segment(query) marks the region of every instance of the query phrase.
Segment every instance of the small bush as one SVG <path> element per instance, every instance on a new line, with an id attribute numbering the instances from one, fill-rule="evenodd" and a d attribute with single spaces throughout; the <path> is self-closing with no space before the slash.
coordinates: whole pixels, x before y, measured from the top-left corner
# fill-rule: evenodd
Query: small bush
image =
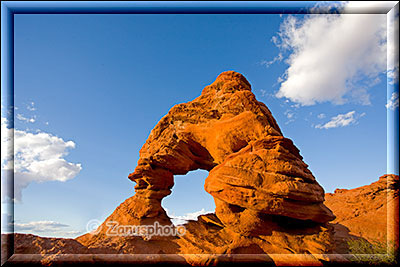
<path id="1" fill-rule="evenodd" d="M 397 254 L 398 250 L 395 246 L 393 242 L 389 243 L 385 242 L 380 242 L 376 241 L 370 242 L 364 239 L 352 239 L 347 242 L 349 247 L 349 251 L 354 257 L 354 261 L 358 263 L 371 264 L 397 264 Z"/>

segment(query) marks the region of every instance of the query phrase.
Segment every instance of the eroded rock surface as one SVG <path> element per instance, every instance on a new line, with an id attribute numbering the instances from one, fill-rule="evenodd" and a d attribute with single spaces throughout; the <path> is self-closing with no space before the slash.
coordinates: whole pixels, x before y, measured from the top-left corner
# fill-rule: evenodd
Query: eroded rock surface
<path id="1" fill-rule="evenodd" d="M 337 189 L 334 194 L 326 194 L 326 203 L 333 211 L 337 217 L 332 223 L 325 224 L 278 215 L 262 214 L 256 219 L 258 232 L 251 232 L 247 235 L 241 234 L 230 225 L 226 226 L 214 213 L 199 216 L 198 221 L 190 221 L 184 225 L 186 232 L 184 236 L 156 236 L 148 240 L 142 236 L 108 236 L 102 231 L 96 234 L 86 234 L 75 239 L 45 238 L 33 235 L 14 234 L 15 255 L 8 261 L 17 262 L 38 262 L 45 265 L 54 265 L 65 262 L 77 262 L 98 263 L 107 262 L 137 264 L 144 263 L 170 262 L 175 264 L 212 265 L 224 262 L 254 262 L 281 266 L 294 265 L 321 265 L 325 261 L 348 263 L 351 258 L 345 256 L 349 253 L 347 242 L 350 239 L 366 239 L 370 241 L 386 241 L 391 229 L 393 230 L 392 236 L 398 241 L 398 205 L 399 177 L 395 175 L 383 175 L 377 182 L 354 189 Z M 117 208 L 107 221 L 116 219 L 123 223 L 132 220 L 131 211 L 135 198 L 129 198 Z M 7 252 L 7 239 L 11 235 L 2 235 L 2 263 Z M 147 218 L 148 222 L 154 222 L 155 218 Z M 248 217 L 250 222 L 255 218 Z"/>
<path id="2" fill-rule="evenodd" d="M 399 176 L 390 174 L 381 176 L 378 181 L 368 185 L 352 189 L 336 189 L 334 193 L 327 193 L 325 197 L 326 199 L 325 204 L 335 213 L 336 219 L 331 223 L 343 225 L 349 229 L 349 234 L 367 239 L 372 242 L 374 241 L 385 242 L 396 236 L 398 241 L 398 232 L 399 216 L 398 212 L 399 208 Z"/>
<path id="3" fill-rule="evenodd" d="M 205 188 L 215 199 L 217 216 L 225 226 L 230 225 L 232 229 L 243 234 L 257 232 L 262 224 L 259 218 L 261 214 L 279 215 L 302 220 L 309 220 L 319 223 L 325 223 L 335 218 L 332 212 L 323 205 L 324 191 L 302 160 L 301 154 L 290 139 L 285 138 L 268 108 L 262 103 L 256 100 L 249 83 L 243 75 L 229 70 L 219 75 L 215 82 L 205 88 L 200 96 L 192 101 L 174 106 L 160 121 L 155 127 L 141 150 L 138 165 L 129 178 L 137 183 L 135 187 L 135 207 L 133 216 L 141 219 L 166 215 L 161 206 L 161 199 L 171 193 L 173 182 L 173 175 L 182 174 L 198 169 L 211 171 L 205 183 Z"/>
<path id="4" fill-rule="evenodd" d="M 78 238 L 81 243 L 93 248 L 115 239 L 106 236 L 107 222 L 116 221 L 123 225 L 149 225 L 157 221 L 162 224 L 172 224 L 161 205 L 161 200 L 170 193 L 174 183 L 174 175 L 183 174 L 196 169 L 204 169 L 210 171 L 205 183 L 205 190 L 214 197 L 216 206 L 215 214 L 204 216 L 197 222 L 190 222 L 185 226 L 189 229 L 186 235 L 180 238 L 161 237 L 157 240 L 169 241 L 177 245 L 171 245 L 169 249 L 162 249 L 157 245 L 146 251 L 160 250 L 164 253 L 214 253 L 230 254 L 239 251 L 255 251 L 267 253 L 326 253 L 333 249 L 331 230 L 327 223 L 335 218 L 331 211 L 324 205 L 324 191 L 303 161 L 299 151 L 290 139 L 285 138 L 270 111 L 263 103 L 257 101 L 246 78 L 237 72 L 228 71 L 219 75 L 211 85 L 205 87 L 200 96 L 192 101 L 174 106 L 159 122 L 154 128 L 140 151 L 140 158 L 134 172 L 129 175 L 130 179 L 136 183 L 134 196 L 122 203 L 102 225 L 97 235 L 88 234 Z M 141 246 L 124 246 L 122 252 L 134 252 L 131 248 Z"/>
<path id="5" fill-rule="evenodd" d="M 238 255 L 256 254 L 265 260 L 272 259 L 267 255 L 278 254 L 324 254 L 332 251 L 334 244 L 332 235 L 333 231 L 328 222 L 336 218 L 324 204 L 324 191 L 318 183 L 292 141 L 284 137 L 277 123 L 266 105 L 256 100 L 249 83 L 243 75 L 232 71 L 228 71 L 219 75 L 211 85 L 205 87 L 200 96 L 192 101 L 176 105 L 157 123 L 140 151 L 140 158 L 134 172 L 129 175 L 130 179 L 136 183 L 134 196 L 124 201 L 106 220 L 95 233 L 84 235 L 75 239 L 90 250 L 106 247 L 118 253 L 145 254 L 181 254 L 189 264 L 213 264 L 221 259 L 220 256 L 210 257 L 193 256 L 193 254 Z M 196 169 L 209 170 L 209 175 L 205 181 L 205 190 L 214 197 L 216 207 L 215 214 L 201 215 L 198 221 L 190 221 L 185 225 L 186 234 L 180 237 L 174 236 L 155 236 L 149 240 L 142 236 L 126 237 L 107 235 L 108 222 L 117 222 L 121 225 L 150 225 L 157 222 L 163 225 L 172 224 L 161 205 L 162 199 L 171 193 L 174 182 L 174 175 L 181 175 Z"/>

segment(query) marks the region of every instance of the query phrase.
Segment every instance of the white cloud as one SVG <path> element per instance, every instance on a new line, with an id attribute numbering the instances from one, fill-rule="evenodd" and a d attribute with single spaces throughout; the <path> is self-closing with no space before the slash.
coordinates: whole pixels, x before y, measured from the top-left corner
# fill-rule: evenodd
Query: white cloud
<path id="1" fill-rule="evenodd" d="M 388 31 L 387 40 L 388 45 L 387 52 L 387 57 L 388 61 L 387 63 L 388 75 L 387 73 L 389 83 L 392 84 L 398 83 L 399 77 L 398 78 L 399 72 L 399 43 L 398 39 L 399 27 L 399 9 L 397 4 L 397 8 L 392 8 L 388 14 L 387 13 L 388 19 L 387 27 Z"/>
<path id="2" fill-rule="evenodd" d="M 326 117 L 327 116 L 323 113 L 319 114 L 317 117 L 320 119 L 322 119 Z"/>
<path id="3" fill-rule="evenodd" d="M 17 114 L 16 117 L 17 119 L 25 122 L 34 123 L 36 121 L 35 116 L 31 118 L 27 118 L 20 114 Z"/>
<path id="4" fill-rule="evenodd" d="M 19 113 L 17 115 L 16 113 L 16 118 L 21 121 L 28 123 L 34 123 L 36 121 L 36 117 L 35 115 L 29 118 Z M 36 111 L 35 103 L 34 102 L 30 102 L 27 106 L 26 104 L 26 109 L 31 112 L 34 111 Z M 17 109 L 16 106 L 15 109 Z"/>
<path id="5" fill-rule="evenodd" d="M 213 211 L 205 211 L 205 209 L 203 208 L 199 211 L 198 211 L 190 213 L 186 213 L 185 215 L 181 216 L 177 216 L 172 213 L 167 209 L 165 209 L 167 214 L 169 218 L 171 218 L 172 223 L 176 226 L 177 225 L 181 225 L 186 223 L 190 220 L 197 220 L 198 216 L 210 213 L 213 213 Z"/>
<path id="6" fill-rule="evenodd" d="M 66 227 L 70 226 L 68 225 L 52 221 L 33 221 L 35 222 L 23 223 L 14 223 L 15 230 L 18 231 L 25 231 L 27 230 L 39 232 L 59 230 L 57 229 Z"/>
<path id="7" fill-rule="evenodd" d="M 394 111 L 395 109 L 399 107 L 399 96 L 398 92 L 393 92 L 391 97 L 388 101 L 386 105 L 386 108 Z"/>
<path id="8" fill-rule="evenodd" d="M 58 236 L 56 237 L 64 236 L 62 237 L 71 236 L 75 236 L 81 233 L 80 231 L 73 231 L 66 229 L 71 227 L 69 225 L 53 221 L 31 221 L 33 222 L 23 223 L 14 223 L 14 228 L 15 232 L 31 233 L 49 236 Z"/>
<path id="9" fill-rule="evenodd" d="M 345 4 L 345 12 L 350 12 L 348 13 L 364 11 L 365 12 L 375 12 L 378 8 L 382 8 L 388 11 L 394 7 L 398 1 L 346 1 Z"/>
<path id="10" fill-rule="evenodd" d="M 265 65 L 268 69 L 268 67 L 276 62 L 279 62 L 283 60 L 283 56 L 282 53 L 279 53 L 278 56 L 275 57 L 271 60 L 270 61 L 264 60 L 261 62 L 261 65 Z M 272 38 L 272 42 L 275 42 L 276 38 L 275 36 Z"/>
<path id="11" fill-rule="evenodd" d="M 36 103 L 32 102 L 28 105 L 27 104 L 27 109 L 31 111 L 35 111 L 36 109 L 35 104 Z"/>
<path id="12" fill-rule="evenodd" d="M 284 114 L 287 118 L 289 120 L 285 122 L 285 126 L 286 125 L 295 121 L 296 117 L 297 117 L 296 114 L 289 109 L 287 109 L 284 113 Z M 298 108 L 293 106 L 293 105 L 290 107 L 294 108 Z"/>
<path id="13" fill-rule="evenodd" d="M 63 158 L 70 152 L 67 150 L 75 148 L 75 143 L 71 141 L 64 141 L 63 139 L 44 132 L 34 133 L 30 133 L 26 131 L 8 128 L 6 119 L 1 117 L 1 160 L 2 168 L 5 173 L 5 177 L 12 178 L 10 174 L 14 169 L 14 200 L 21 201 L 22 197 L 22 190 L 28 186 L 32 182 L 59 181 L 63 182 L 74 178 L 82 169 L 81 164 L 71 163 Z M 14 155 L 13 155 L 11 143 L 14 135 Z"/>
<path id="14" fill-rule="evenodd" d="M 366 115 L 366 113 L 363 113 L 359 115 L 354 111 L 351 111 L 345 114 L 340 114 L 331 118 L 331 120 L 324 124 L 319 124 L 315 126 L 315 128 L 322 129 L 326 129 L 349 126 L 356 123 L 358 118 L 362 117 Z"/>
<path id="15" fill-rule="evenodd" d="M 292 117 L 296 114 L 294 113 L 289 109 L 288 109 L 284 112 L 284 116 L 285 114 L 288 119 L 294 118 Z"/>
<path id="16" fill-rule="evenodd" d="M 8 127 L 8 122 L 6 118 L 2 117 L 1 118 L 1 160 L 2 168 L 3 170 L 3 165 L 6 161 L 10 161 L 12 158 L 12 142 L 9 142 L 12 140 L 13 136 L 13 130 L 9 128 Z"/>
<path id="17" fill-rule="evenodd" d="M 263 97 L 266 95 L 267 91 L 263 89 L 260 89 L 261 95 Z"/>
<path id="18" fill-rule="evenodd" d="M 320 102 L 331 102 L 335 104 L 342 104 L 350 100 L 366 105 L 370 104 L 368 89 L 377 79 L 378 75 L 386 71 L 386 14 L 311 14 L 302 19 L 289 15 L 282 24 L 275 42 L 282 51 L 289 51 L 290 54 L 286 61 L 289 65 L 281 79 L 280 88 L 276 95 L 279 98 L 286 98 L 302 105 L 313 105 Z M 347 3 L 344 10 L 352 5 Z"/>

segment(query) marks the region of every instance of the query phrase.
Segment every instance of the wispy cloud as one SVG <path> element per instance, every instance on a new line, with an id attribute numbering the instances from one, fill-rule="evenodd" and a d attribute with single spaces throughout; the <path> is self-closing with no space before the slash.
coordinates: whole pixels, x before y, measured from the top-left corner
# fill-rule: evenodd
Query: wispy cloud
<path id="1" fill-rule="evenodd" d="M 28 231 L 26 230 L 38 232 L 53 231 L 61 229 L 59 228 L 64 228 L 70 226 L 68 225 L 52 221 L 33 221 L 35 222 L 23 223 L 14 223 L 15 230 L 18 231 Z"/>
<path id="2" fill-rule="evenodd" d="M 34 123 L 36 121 L 36 117 L 34 116 L 30 118 L 25 117 L 21 114 L 17 114 L 16 117 L 18 120 L 23 121 L 29 123 Z"/>
<path id="3" fill-rule="evenodd" d="M 295 121 L 296 115 L 296 114 L 289 109 L 287 109 L 284 113 L 284 114 L 287 118 L 289 120 L 285 122 L 286 125 Z"/>
<path id="4" fill-rule="evenodd" d="M 397 92 L 393 92 L 391 97 L 388 101 L 386 105 L 386 108 L 394 111 L 395 109 L 399 107 L 399 94 Z"/>
<path id="5" fill-rule="evenodd" d="M 20 232 L 36 234 L 44 234 L 48 236 L 54 235 L 59 237 L 64 236 L 62 237 L 69 236 L 74 236 L 78 235 L 82 232 L 81 231 L 77 231 L 69 230 L 70 226 L 69 225 L 53 221 L 31 221 L 33 222 L 23 223 L 14 223 L 14 228 L 15 232 Z"/>
<path id="6" fill-rule="evenodd" d="M 351 111 L 345 114 L 340 114 L 331 118 L 327 123 L 323 124 L 319 124 L 315 126 L 315 128 L 322 129 L 326 129 L 349 126 L 356 123 L 358 118 L 365 116 L 365 113 L 363 113 L 358 115 L 355 111 Z"/>
<path id="7" fill-rule="evenodd" d="M 281 25 L 278 35 L 273 40 L 282 51 L 289 53 L 286 62 L 289 66 L 280 80 L 281 84 L 276 96 L 280 98 L 286 98 L 302 105 L 313 105 L 320 102 L 331 102 L 335 104 L 342 104 L 350 100 L 366 105 L 370 104 L 368 89 L 373 83 L 379 82 L 378 75 L 387 70 L 386 57 L 386 14 L 310 14 L 303 19 L 293 16 L 288 16 Z M 346 3 L 344 9 L 351 7 L 352 3 Z"/>
<path id="8" fill-rule="evenodd" d="M 36 122 L 36 115 L 27 116 L 20 113 L 17 113 L 16 115 L 16 119 L 23 122 L 28 123 L 32 123 Z M 36 107 L 34 102 L 33 101 L 26 105 L 26 112 L 24 113 L 34 113 L 35 110 L 36 112 Z M 18 108 L 16 107 L 13 109 L 17 110 Z"/>
<path id="9" fill-rule="evenodd" d="M 261 63 L 259 64 L 266 66 L 267 68 L 273 64 L 277 62 L 279 62 L 283 60 L 283 56 L 282 53 L 279 53 L 278 56 L 274 57 L 273 59 L 269 61 L 265 60 L 261 61 Z"/>
<path id="10" fill-rule="evenodd" d="M 287 118 L 289 119 L 293 118 L 294 114 L 294 113 L 289 112 L 287 113 L 286 114 Z"/>
<path id="11" fill-rule="evenodd" d="M 5 178 L 2 181 L 3 185 L 7 182 L 6 179 L 11 179 L 12 175 L 8 174 L 14 170 L 14 200 L 18 202 L 22 200 L 22 190 L 28 186 L 31 182 L 59 181 L 63 182 L 74 178 L 82 169 L 81 164 L 68 162 L 64 158 L 69 152 L 69 150 L 75 148 L 75 143 L 72 141 L 65 141 L 61 138 L 45 132 L 31 133 L 26 131 L 9 128 L 5 118 L 1 118 L 1 163 Z M 14 155 L 11 145 L 14 136 Z M 4 197 L 11 198 L 10 194 Z M 4 198 L 2 201 L 6 201 Z"/>
<path id="12" fill-rule="evenodd" d="M 186 223 L 190 220 L 197 220 L 198 216 L 210 213 L 213 213 L 213 211 L 207 211 L 203 208 L 199 211 L 198 211 L 190 213 L 186 213 L 185 215 L 181 216 L 177 216 L 172 213 L 167 209 L 165 209 L 168 216 L 169 217 L 170 217 L 173 224 L 176 225 L 181 225 Z"/>
<path id="13" fill-rule="evenodd" d="M 323 113 L 319 113 L 321 114 L 317 115 L 317 118 L 322 119 L 323 119 L 327 116 Z"/>
<path id="14" fill-rule="evenodd" d="M 35 104 L 36 103 L 33 102 L 29 103 L 29 105 L 27 105 L 27 109 L 30 111 L 35 111 L 36 109 Z"/>

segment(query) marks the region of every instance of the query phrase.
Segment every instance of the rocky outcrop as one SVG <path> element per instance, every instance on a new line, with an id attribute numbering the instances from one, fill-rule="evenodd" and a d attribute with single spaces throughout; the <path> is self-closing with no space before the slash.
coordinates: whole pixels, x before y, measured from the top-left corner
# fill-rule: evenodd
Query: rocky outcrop
<path id="1" fill-rule="evenodd" d="M 197 238 L 203 235 L 208 237 L 204 242 L 200 241 L 197 246 L 203 245 L 202 250 L 196 249 L 197 254 L 188 254 L 182 255 L 168 252 L 168 247 L 178 245 L 173 242 L 168 242 L 136 240 L 121 237 L 110 242 L 103 242 L 101 248 L 87 248 L 75 240 L 66 238 L 48 238 L 27 234 L 2 234 L 2 264 L 34 264 L 44 266 L 59 266 L 79 263 L 96 264 L 123 264 L 136 265 L 169 263 L 182 266 L 199 265 L 215 265 L 221 263 L 261 263 L 265 266 L 269 264 L 273 266 L 292 264 L 310 266 L 322 265 L 318 259 L 326 259 L 320 255 L 302 254 L 296 254 L 286 251 L 282 254 L 273 254 L 269 255 L 264 252 L 265 246 L 275 247 L 262 239 L 252 242 L 245 238 L 240 240 L 229 241 L 230 235 L 226 232 L 216 233 L 210 221 L 215 220 L 215 215 L 209 215 L 201 216 L 198 222 L 191 222 L 189 229 L 195 228 L 196 235 L 189 238 Z M 8 246 L 12 237 L 14 241 L 14 250 L 10 253 Z M 211 238 L 218 238 L 216 243 L 225 244 L 221 250 Z M 218 249 L 211 252 L 207 245 Z M 217 254 L 216 252 L 223 251 L 228 248 L 225 254 Z M 293 239 L 285 241 L 290 246 Z M 190 251 L 195 247 L 191 246 L 187 250 Z M 233 242 L 229 249 L 228 242 Z M 283 240 L 279 238 L 281 244 Z M 190 244 L 194 242 L 186 242 Z"/>
<path id="2" fill-rule="evenodd" d="M 306 220 L 301 220 L 279 215 L 263 214 L 259 217 L 259 233 L 251 232 L 247 235 L 243 235 L 230 226 L 226 226 L 216 214 L 200 215 L 197 221 L 190 221 L 184 225 L 186 232 L 181 236 L 155 236 L 149 240 L 141 236 L 107 236 L 101 231 L 96 234 L 86 234 L 76 239 L 50 238 L 21 234 L 14 234 L 15 253 L 8 261 L 15 263 L 29 263 L 36 262 L 47 265 L 69 262 L 99 263 L 106 262 L 133 264 L 167 262 L 176 264 L 211 265 L 227 262 L 252 262 L 282 266 L 293 265 L 322 265 L 324 261 L 346 263 L 354 261 L 351 255 L 345 256 L 349 252 L 348 239 L 366 239 L 370 241 L 380 241 L 393 240 L 398 242 L 398 205 L 399 177 L 395 175 L 383 175 L 376 183 L 353 189 L 337 189 L 334 194 L 326 193 L 326 205 L 331 208 L 337 217 L 332 223 L 323 224 Z M 107 221 L 116 219 L 122 222 L 131 220 L 130 210 L 136 198 L 130 198 L 121 204 Z M 10 242 L 11 235 L 2 235 L 2 263 L 7 252 L 7 246 Z"/>
<path id="3" fill-rule="evenodd" d="M 183 254 L 214 253 L 220 254 L 251 253 L 312 253 L 323 254 L 332 250 L 332 229 L 327 223 L 335 218 L 331 211 L 324 205 L 324 191 L 303 161 L 299 151 L 290 139 L 285 138 L 270 111 L 264 104 L 256 100 L 249 83 L 243 75 L 232 71 L 228 71 L 219 75 L 212 84 L 204 88 L 201 95 L 192 101 L 174 106 L 159 122 L 154 128 L 140 151 L 140 158 L 134 172 L 129 175 L 130 179 L 136 183 L 134 196 L 126 200 L 106 220 L 100 227 L 98 233 L 81 236 L 77 240 L 90 248 L 100 247 L 105 243 L 116 244 L 121 242 L 121 238 L 110 237 L 106 234 L 108 222 L 117 222 L 121 225 L 149 225 L 157 222 L 163 225 L 172 224 L 161 205 L 162 199 L 171 193 L 174 182 L 174 175 L 181 175 L 193 170 L 200 169 L 209 170 L 209 175 L 205 181 L 205 190 L 214 197 L 216 208 L 215 213 L 200 217 L 199 221 L 186 224 L 187 233 L 180 237 L 154 237 L 143 244 L 143 237 L 124 239 L 123 243 L 130 245 L 112 247 L 123 253 L 174 253 Z M 161 246 L 166 242 L 170 242 L 169 246 Z"/>
<path id="4" fill-rule="evenodd" d="M 335 218 L 330 210 L 323 205 L 324 191 L 307 167 L 293 142 L 283 136 L 280 129 L 268 108 L 262 103 L 256 100 L 249 83 L 241 74 L 231 71 L 220 74 L 215 82 L 205 88 L 200 96 L 192 101 L 174 106 L 160 121 L 151 132 L 148 139 L 140 151 L 140 158 L 136 170 L 128 177 L 136 182 L 133 213 L 132 217 L 142 220 L 146 218 L 166 217 L 161 205 L 162 198 L 170 194 L 173 183 L 173 175 L 182 174 L 198 169 L 204 169 L 210 171 L 205 183 L 205 190 L 215 198 L 217 216 L 225 226 L 229 226 L 236 231 L 245 234 L 262 230 L 261 214 L 277 215 L 302 220 L 309 220 L 319 223 L 325 223 Z"/>
<path id="5" fill-rule="evenodd" d="M 231 255 L 231 260 L 239 256 L 248 260 L 254 258 L 257 262 L 273 261 L 275 262 L 281 260 L 280 255 L 294 254 L 298 255 L 311 254 L 318 256 L 308 258 L 308 262 L 319 263 L 318 258 L 325 254 L 330 252 L 333 248 L 332 239 L 333 241 L 332 228 L 329 224 L 323 225 L 301 221 L 302 220 L 290 219 L 282 216 L 270 215 L 261 218 L 264 229 L 259 235 L 243 235 L 231 228 L 224 225 L 215 214 L 200 215 L 197 221 L 189 221 L 189 223 L 185 224 L 186 234 L 175 241 L 180 247 L 179 253 L 191 264 L 194 265 L 205 264 L 205 262 L 219 262 L 221 255 Z M 200 259 L 190 256 L 194 254 L 199 254 L 208 255 L 199 262 Z"/>
<path id="6" fill-rule="evenodd" d="M 58 238 L 42 237 L 30 234 L 17 234 L 1 234 L 1 259 L 2 265 L 7 261 L 13 264 L 18 263 L 26 263 L 30 264 L 34 263 L 42 265 L 54 265 L 55 262 L 60 261 L 64 262 L 69 260 L 76 261 L 82 260 L 84 257 L 78 255 L 86 255 L 86 259 L 93 262 L 94 257 L 93 254 L 114 254 L 116 251 L 104 245 L 102 248 L 90 249 L 73 239 L 65 238 Z M 67 257 L 59 257 L 63 255 L 70 255 Z"/>
<path id="7" fill-rule="evenodd" d="M 95 232 L 86 234 L 76 239 L 89 250 L 100 249 L 105 247 L 122 254 L 171 254 L 180 255 L 191 264 L 211 264 L 224 259 L 225 255 L 259 255 L 263 260 L 284 261 L 276 255 L 296 254 L 307 255 L 313 254 L 320 255 L 331 252 L 334 246 L 331 226 L 327 223 L 336 217 L 324 204 L 324 191 L 318 183 L 292 141 L 284 137 L 277 123 L 266 105 L 256 100 L 249 83 L 243 75 L 232 71 L 227 71 L 219 75 L 211 85 L 205 87 L 200 96 L 192 101 L 176 105 L 157 123 L 140 151 L 140 157 L 136 169 L 128 177 L 136 183 L 134 196 L 124 201 Z M 115 222 L 123 226 L 160 224 L 169 226 L 171 222 L 161 205 L 162 199 L 171 193 L 174 182 L 174 175 L 181 175 L 197 169 L 209 170 L 209 175 L 205 181 L 205 190 L 214 197 L 216 207 L 215 214 L 202 215 L 198 221 L 190 221 L 185 225 L 186 233 L 181 236 L 154 236 L 149 239 L 146 235 L 128 236 L 109 236 L 110 223 Z M 306 259 L 318 264 L 316 259 L 312 257 Z M 205 257 L 192 255 L 207 255 Z"/>
<path id="8" fill-rule="evenodd" d="M 347 227 L 350 235 L 364 238 L 372 242 L 374 241 L 385 242 L 389 239 L 390 240 L 397 236 L 398 242 L 398 228 L 399 218 L 398 214 L 399 206 L 399 175 L 382 175 L 377 182 L 353 189 L 336 189 L 333 194 L 328 192 L 325 196 L 325 203 L 335 214 L 336 218 L 332 223 Z"/>

